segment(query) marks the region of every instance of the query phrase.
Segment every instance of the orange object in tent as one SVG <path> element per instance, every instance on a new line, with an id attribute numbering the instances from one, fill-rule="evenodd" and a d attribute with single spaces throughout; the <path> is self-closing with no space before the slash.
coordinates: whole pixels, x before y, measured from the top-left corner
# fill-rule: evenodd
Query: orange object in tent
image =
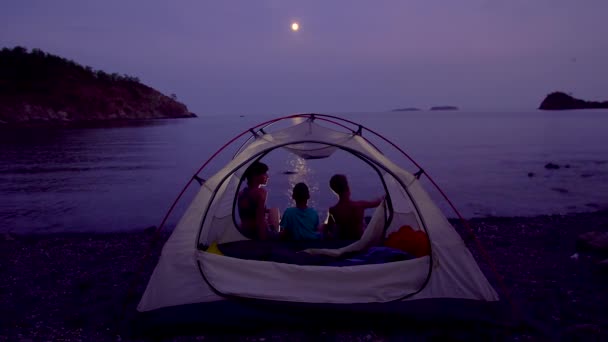
<path id="1" fill-rule="evenodd" d="M 387 247 L 398 249 L 404 251 L 417 257 L 425 256 L 430 254 L 430 245 L 428 236 L 425 232 L 418 230 L 414 230 L 410 225 L 404 225 L 397 231 L 389 235 L 384 244 Z"/>

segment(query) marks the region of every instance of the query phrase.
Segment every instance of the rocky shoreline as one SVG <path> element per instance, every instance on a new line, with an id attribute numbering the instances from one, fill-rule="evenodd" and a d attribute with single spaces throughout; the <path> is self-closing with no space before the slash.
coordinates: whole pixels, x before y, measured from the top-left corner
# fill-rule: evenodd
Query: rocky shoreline
<path id="1" fill-rule="evenodd" d="M 132 314 L 159 256 L 162 245 L 168 234 L 162 234 L 155 244 L 150 243 L 154 235 L 148 232 L 101 234 L 68 233 L 41 235 L 5 235 L 0 237 L 0 326 L 0 340 L 131 340 L 119 326 L 125 316 Z M 533 313 L 536 320 L 551 328 L 554 336 L 586 340 L 604 340 L 608 338 L 608 293 L 605 289 L 608 281 L 608 271 L 598 263 L 608 256 L 586 251 L 577 250 L 577 238 L 582 234 L 591 231 L 608 232 L 608 210 L 590 213 L 531 217 L 472 219 L 470 223 L 476 236 L 481 240 L 511 296 L 523 305 L 526 312 Z M 174 336 L 171 340 L 223 340 L 227 338 L 246 341 L 291 340 L 337 340 L 380 341 L 411 337 L 408 331 L 367 329 L 359 326 L 349 330 L 337 330 L 297 331 L 272 328 L 251 332 L 220 334 L 216 332 L 199 336 Z M 485 262 L 465 229 L 455 224 L 490 281 L 495 281 L 490 265 Z M 502 337 L 508 340 L 535 340 L 547 338 L 529 330 Z M 429 338 L 462 336 L 462 332 L 434 330 L 423 336 Z M 468 339 L 479 337 L 475 331 L 467 330 Z"/>

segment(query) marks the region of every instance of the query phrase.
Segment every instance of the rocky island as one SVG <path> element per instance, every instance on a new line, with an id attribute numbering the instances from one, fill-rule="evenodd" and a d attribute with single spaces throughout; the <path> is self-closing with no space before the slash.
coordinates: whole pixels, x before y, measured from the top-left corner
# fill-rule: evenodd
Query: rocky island
<path id="1" fill-rule="evenodd" d="M 392 110 L 392 112 L 398 112 L 415 111 L 420 111 L 420 109 L 415 107 L 406 107 L 404 108 L 397 108 Z"/>
<path id="2" fill-rule="evenodd" d="M 196 117 L 184 104 L 178 102 L 175 95 L 167 96 L 154 89 L 143 84 L 135 77 L 113 73 L 109 74 L 103 71 L 80 65 L 70 60 L 35 49 L 30 52 L 22 47 L 0 49 L 0 124 L 42 124 L 144 119 Z"/>
<path id="3" fill-rule="evenodd" d="M 435 106 L 430 108 L 431 111 L 437 111 L 454 110 L 458 110 L 459 108 L 455 106 Z"/>
<path id="4" fill-rule="evenodd" d="M 544 110 L 560 110 L 583 109 L 595 109 L 608 108 L 608 101 L 601 102 L 587 101 L 575 98 L 568 94 L 561 92 L 554 92 L 546 96 L 546 97 L 542 102 L 539 107 L 539 109 Z"/>

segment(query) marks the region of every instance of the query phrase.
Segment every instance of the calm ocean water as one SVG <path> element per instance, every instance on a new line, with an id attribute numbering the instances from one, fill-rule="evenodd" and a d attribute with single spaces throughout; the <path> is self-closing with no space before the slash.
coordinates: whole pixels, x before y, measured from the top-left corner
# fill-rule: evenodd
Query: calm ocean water
<path id="1" fill-rule="evenodd" d="M 257 116 L 208 116 L 195 119 L 165 120 L 123 124 L 100 128 L 62 128 L 0 129 L 0 232 L 124 231 L 141 229 L 158 224 L 173 200 L 194 172 L 211 154 L 232 137 L 251 126 L 271 117 Z M 431 175 L 465 216 L 522 216 L 589 211 L 608 206 L 608 111 L 526 112 L 458 112 L 359 113 L 338 115 L 363 124 L 381 133 L 404 149 Z M 348 174 L 355 198 L 380 196 L 380 183 L 363 163 L 342 152 L 326 160 L 304 161 L 279 150 L 264 159 L 270 166 L 269 205 L 283 209 L 290 205 L 289 188 L 298 181 L 306 181 L 312 189 L 312 204 L 322 212 L 335 200 L 327 185 L 329 177 L 336 172 Z M 193 185 L 169 222 L 174 224 L 197 189 Z M 208 177 L 232 156 L 227 153 L 202 174 Z M 405 159 L 395 158 L 396 162 L 412 172 L 416 171 Z M 547 170 L 544 166 L 548 161 L 561 165 L 559 170 Z M 442 204 L 448 217 L 455 216 Z M 435 191 L 430 191 L 433 198 L 439 198 Z M 386 149 L 390 158 L 397 155 Z"/>

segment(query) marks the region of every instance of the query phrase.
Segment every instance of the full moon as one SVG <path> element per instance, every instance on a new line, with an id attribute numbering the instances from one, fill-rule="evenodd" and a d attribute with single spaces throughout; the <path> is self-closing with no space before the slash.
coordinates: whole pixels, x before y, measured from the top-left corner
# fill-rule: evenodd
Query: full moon
<path id="1" fill-rule="evenodd" d="M 299 30 L 299 24 L 297 22 L 293 22 L 291 25 L 291 30 L 294 31 L 294 32 Z"/>

